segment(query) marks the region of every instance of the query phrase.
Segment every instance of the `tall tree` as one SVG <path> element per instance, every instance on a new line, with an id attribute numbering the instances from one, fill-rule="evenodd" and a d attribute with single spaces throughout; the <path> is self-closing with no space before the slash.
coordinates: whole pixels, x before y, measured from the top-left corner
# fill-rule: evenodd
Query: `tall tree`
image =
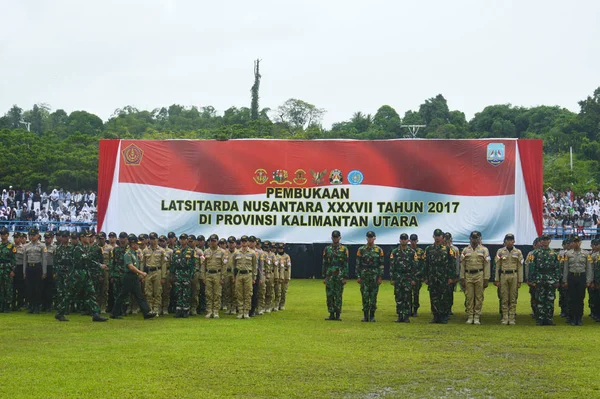
<path id="1" fill-rule="evenodd" d="M 251 116 L 252 120 L 257 120 L 259 117 L 259 89 L 261 76 L 259 70 L 260 59 L 254 60 L 254 83 L 251 89 L 252 96 L 251 103 Z"/>
<path id="2" fill-rule="evenodd" d="M 8 119 L 9 126 L 14 129 L 17 129 L 21 127 L 21 125 L 23 110 L 15 104 L 11 108 L 7 113 L 6 116 Z"/>
<path id="3" fill-rule="evenodd" d="M 314 105 L 298 99 L 291 98 L 289 99 L 277 109 L 276 114 L 280 122 L 289 126 L 293 134 L 300 130 L 312 125 L 319 125 L 325 110 L 318 108 Z"/>

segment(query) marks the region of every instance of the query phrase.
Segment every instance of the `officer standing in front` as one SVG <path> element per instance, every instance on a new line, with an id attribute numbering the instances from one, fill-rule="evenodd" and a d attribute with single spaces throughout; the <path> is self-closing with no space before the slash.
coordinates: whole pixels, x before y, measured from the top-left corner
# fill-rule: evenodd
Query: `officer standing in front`
<path id="1" fill-rule="evenodd" d="M 400 246 L 391 251 L 390 258 L 390 277 L 391 283 L 394 287 L 394 294 L 396 305 L 396 312 L 398 316 L 396 322 L 401 323 L 409 323 L 412 306 L 412 288 L 415 284 L 415 280 L 418 270 L 417 271 L 418 258 L 414 250 L 408 244 L 409 235 L 403 232 L 400 236 Z"/>
<path id="2" fill-rule="evenodd" d="M 568 299 L 567 302 L 569 309 L 570 325 L 575 326 L 583 326 L 582 322 L 584 302 L 586 287 L 590 287 L 593 281 L 592 259 L 588 252 L 581 249 L 581 244 L 580 237 L 576 235 L 573 239 L 572 248 L 563 255 L 563 275 L 562 277 L 563 285 L 567 290 Z"/>
<path id="3" fill-rule="evenodd" d="M 560 284 L 562 271 L 560 265 L 560 260 L 558 254 L 548 247 L 551 240 L 549 235 L 545 234 L 541 236 L 539 241 L 540 247 L 528 254 L 529 266 L 529 279 L 528 284 L 535 288 L 535 311 L 536 325 L 543 326 L 552 326 L 556 324 L 552 321 L 554 310 L 554 305 L 556 290 Z"/>
<path id="4" fill-rule="evenodd" d="M 379 246 L 375 245 L 376 234 L 372 231 L 368 231 L 366 235 L 367 239 L 367 244 L 360 247 L 357 252 L 356 269 L 356 273 L 358 277 L 357 281 L 360 286 L 362 301 L 363 318 L 361 322 L 375 322 L 375 314 L 377 307 L 377 298 L 379 286 L 382 282 L 384 270 L 384 252 Z"/>
<path id="5" fill-rule="evenodd" d="M 474 324 L 479 325 L 484 297 L 484 289 L 487 288 L 490 275 L 490 257 L 488 249 L 480 244 L 481 234 L 477 231 L 473 231 L 470 235 L 470 245 L 463 249 L 461 256 L 461 268 L 460 277 L 462 282 L 465 286 L 465 294 L 467 301 L 467 320 L 466 324 Z"/>
<path id="6" fill-rule="evenodd" d="M 505 247 L 499 249 L 496 255 L 495 285 L 500 289 L 502 304 L 502 317 L 501 324 L 506 325 L 508 324 L 513 325 L 515 324 L 516 307 L 518 291 L 523 281 L 523 256 L 520 250 L 514 247 L 515 238 L 513 234 L 506 234 L 504 240 Z"/>
<path id="7" fill-rule="evenodd" d="M 424 278 L 425 282 L 428 286 L 430 297 L 431 308 L 433 315 L 433 319 L 430 323 L 447 324 L 450 314 L 450 303 L 447 297 L 449 292 L 448 285 L 452 284 L 456 278 L 455 254 L 451 248 L 446 246 L 444 240 L 444 232 L 440 229 L 436 229 L 433 234 L 434 244 L 427 247 L 424 253 Z"/>
<path id="8" fill-rule="evenodd" d="M 144 280 L 144 293 L 147 301 L 152 312 L 158 315 L 161 307 L 162 293 L 162 286 L 165 280 L 167 271 L 166 270 L 167 256 L 165 250 L 158 245 L 158 234 L 154 232 L 149 234 L 150 245 L 143 250 L 143 262 L 144 272 L 148 273 Z"/>
<path id="9" fill-rule="evenodd" d="M 26 282 L 29 305 L 29 313 L 38 314 L 40 313 L 42 293 L 42 281 L 46 278 L 47 272 L 47 249 L 45 245 L 39 241 L 39 232 L 37 228 L 31 228 L 29 231 L 30 243 L 25 245 L 23 255 L 23 274 Z"/>
<path id="10" fill-rule="evenodd" d="M 341 321 L 342 303 L 343 290 L 347 280 L 349 271 L 348 268 L 349 252 L 346 246 L 340 244 L 341 234 L 338 230 L 334 230 L 331 237 L 332 243 L 323 250 L 323 266 L 322 273 L 326 287 L 326 299 L 329 317 L 324 320 L 334 320 Z"/>

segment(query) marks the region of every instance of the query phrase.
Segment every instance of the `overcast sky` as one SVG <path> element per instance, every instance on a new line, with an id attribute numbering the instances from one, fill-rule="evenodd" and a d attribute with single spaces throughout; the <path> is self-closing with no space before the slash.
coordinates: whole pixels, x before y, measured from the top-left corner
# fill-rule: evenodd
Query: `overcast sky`
<path id="1" fill-rule="evenodd" d="M 592 94 L 600 84 L 600 0 L 489 1 L 476 0 L 386 1 L 323 0 L 155 1 L 84 1 L 0 0 L 0 115 L 16 104 L 27 110 L 35 103 L 48 103 L 52 109 L 87 110 L 106 120 L 117 108 L 128 105 L 147 110 L 172 104 L 214 106 L 220 113 L 231 106 L 249 107 L 254 58 L 261 58 L 260 107 L 276 108 L 289 98 L 298 98 L 325 109 L 324 126 L 348 119 L 357 111 L 374 114 L 381 105 L 389 104 L 402 116 L 409 109 L 416 110 L 423 101 L 440 93 L 448 100 L 450 108 L 464 111 L 469 119 L 488 105 L 506 103 L 525 106 L 558 105 L 578 112 L 577 102 Z"/>

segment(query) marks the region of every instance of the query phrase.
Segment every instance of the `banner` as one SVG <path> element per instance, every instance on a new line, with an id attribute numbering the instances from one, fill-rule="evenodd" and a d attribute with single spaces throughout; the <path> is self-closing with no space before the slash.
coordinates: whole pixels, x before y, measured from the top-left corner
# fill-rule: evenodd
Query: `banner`
<path id="1" fill-rule="evenodd" d="M 221 141 L 167 140 L 102 140 L 100 144 L 99 181 L 99 228 L 104 231 L 180 233 L 227 236 L 254 235 L 263 239 L 292 243 L 329 242 L 332 230 L 340 230 L 345 243 L 364 243 L 366 231 L 373 230 L 377 235 L 376 243 L 396 244 L 401 233 L 418 234 L 421 243 L 433 242 L 432 233 L 437 228 L 453 233 L 455 243 L 467 243 L 471 230 L 481 231 L 484 243 L 501 244 L 506 233 L 515 233 L 518 243 L 529 244 L 541 232 L 542 164 L 542 140 L 395 140 L 373 141 L 335 140 L 248 140 Z"/>

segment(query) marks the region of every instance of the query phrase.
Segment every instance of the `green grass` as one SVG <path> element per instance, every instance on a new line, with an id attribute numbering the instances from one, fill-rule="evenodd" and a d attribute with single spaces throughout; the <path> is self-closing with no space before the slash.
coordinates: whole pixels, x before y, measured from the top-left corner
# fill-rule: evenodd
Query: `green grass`
<path id="1" fill-rule="evenodd" d="M 188 398 L 229 397 L 252 398 L 288 397 L 307 398 L 452 397 L 538 397 L 600 397 L 599 367 L 600 325 L 585 317 L 583 327 L 569 327 L 557 314 L 555 327 L 536 327 L 529 315 L 529 297 L 526 286 L 521 288 L 516 326 L 500 326 L 495 286 L 487 289 L 482 326 L 464 325 L 463 293 L 455 293 L 454 315 L 448 325 L 431 325 L 426 286 L 421 291 L 421 313 L 408 324 L 392 323 L 395 319 L 392 287 L 385 281 L 380 291 L 377 323 L 361 323 L 359 286 L 352 280 L 346 285 L 343 322 L 325 322 L 326 312 L 324 286 L 320 280 L 293 280 L 290 285 L 287 310 L 248 320 L 236 320 L 233 315 L 210 321 L 201 317 L 182 319 L 167 317 L 145 321 L 139 315 L 102 323 L 92 323 L 89 317 L 71 316 L 68 323 L 55 322 L 52 315 L 0 314 L 0 398 L 7 398 Z"/>

